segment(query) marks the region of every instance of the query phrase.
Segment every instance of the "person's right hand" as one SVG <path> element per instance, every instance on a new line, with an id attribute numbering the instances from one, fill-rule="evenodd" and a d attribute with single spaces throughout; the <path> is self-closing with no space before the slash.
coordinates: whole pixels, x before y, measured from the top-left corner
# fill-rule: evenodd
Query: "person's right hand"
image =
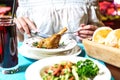
<path id="1" fill-rule="evenodd" d="M 35 31 L 36 33 L 37 29 L 34 23 L 27 17 L 21 17 L 19 18 L 14 18 L 14 22 L 15 22 L 18 29 L 21 33 L 25 33 L 29 36 L 27 37 L 31 37 L 31 30 Z"/>

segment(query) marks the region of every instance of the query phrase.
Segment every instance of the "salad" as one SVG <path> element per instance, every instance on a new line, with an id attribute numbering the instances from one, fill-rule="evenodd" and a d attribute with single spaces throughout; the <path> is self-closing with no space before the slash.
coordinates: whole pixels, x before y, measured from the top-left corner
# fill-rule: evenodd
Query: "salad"
<path id="1" fill-rule="evenodd" d="M 43 70 L 43 73 L 41 75 L 42 79 L 45 80 L 93 80 L 96 75 L 98 75 L 99 71 L 99 67 L 91 60 L 89 59 L 85 59 L 87 60 L 82 61 L 84 60 L 80 60 L 75 63 L 68 61 L 61 61 L 63 62 L 56 64 L 51 65 L 53 66 L 49 66 Z"/>

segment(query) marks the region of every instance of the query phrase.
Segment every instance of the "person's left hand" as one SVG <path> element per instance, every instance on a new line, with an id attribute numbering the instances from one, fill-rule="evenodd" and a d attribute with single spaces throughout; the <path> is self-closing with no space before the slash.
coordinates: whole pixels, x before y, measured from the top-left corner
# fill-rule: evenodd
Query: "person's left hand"
<path id="1" fill-rule="evenodd" d="M 94 32 L 97 28 L 97 26 L 92 25 L 88 25 L 83 24 L 79 25 L 81 26 L 79 31 L 76 32 L 76 35 L 80 38 L 78 39 L 82 40 L 87 38 L 88 39 L 92 38 Z"/>

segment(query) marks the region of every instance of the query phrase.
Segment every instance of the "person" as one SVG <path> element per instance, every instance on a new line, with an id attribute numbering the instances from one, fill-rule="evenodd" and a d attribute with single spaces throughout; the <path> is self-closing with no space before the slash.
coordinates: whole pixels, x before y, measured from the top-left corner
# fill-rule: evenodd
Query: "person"
<path id="1" fill-rule="evenodd" d="M 76 33 L 71 35 L 75 37 L 74 39 L 78 40 L 76 41 L 80 41 L 86 38 L 91 38 L 94 32 L 97 28 L 98 27 L 104 26 L 100 18 L 99 6 L 98 5 L 98 0 L 18 0 L 18 6 L 17 8 L 15 22 L 17 26 L 19 35 L 19 37 L 21 33 L 22 35 L 26 35 L 29 37 L 33 36 L 30 34 L 33 32 L 39 32 L 42 34 L 51 35 L 56 33 L 60 31 L 63 27 L 67 27 L 68 28 L 67 32 L 72 32 L 76 31 Z M 75 30 L 79 30 L 77 31 Z M 22 39 L 24 39 L 23 37 Z"/>

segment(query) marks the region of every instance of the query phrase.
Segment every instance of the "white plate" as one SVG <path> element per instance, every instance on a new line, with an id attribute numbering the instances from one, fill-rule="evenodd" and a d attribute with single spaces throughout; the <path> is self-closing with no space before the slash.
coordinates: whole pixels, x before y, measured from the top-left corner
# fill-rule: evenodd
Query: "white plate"
<path id="1" fill-rule="evenodd" d="M 77 42 L 73 39 L 65 39 L 61 38 L 60 43 L 60 44 L 64 43 L 65 44 L 60 46 L 56 49 L 49 49 L 41 48 L 37 48 L 33 46 L 32 47 L 32 43 L 40 40 L 42 38 L 38 37 L 31 37 L 33 38 L 26 39 L 23 43 L 24 48 L 27 50 L 28 50 L 28 52 L 38 53 L 45 54 L 54 54 L 67 51 L 73 49 L 77 44 Z"/>
<path id="2" fill-rule="evenodd" d="M 86 58 L 74 56 L 59 56 L 57 57 L 51 57 L 39 60 L 40 61 L 37 61 L 31 65 L 27 68 L 25 74 L 26 80 L 42 80 L 40 76 L 40 73 L 44 67 L 55 64 L 56 63 L 61 63 L 59 62 L 64 61 L 68 60 L 66 61 L 77 62 L 79 60 L 85 60 Z M 111 78 L 111 74 L 108 68 L 104 66 L 104 65 L 95 60 L 93 60 L 95 64 L 97 64 L 100 70 L 100 74 L 101 72 L 105 73 L 101 75 L 97 75 L 93 80 L 104 80 L 102 79 L 106 80 L 110 80 Z"/>
<path id="3" fill-rule="evenodd" d="M 22 46 L 18 49 L 19 53 L 20 54 L 28 58 L 33 59 L 40 59 L 53 56 L 65 56 L 72 55 L 76 56 L 80 54 L 81 52 L 81 48 L 78 46 L 76 46 L 72 49 L 68 51 L 63 52 L 55 54 L 45 54 L 47 55 L 39 53 L 30 52 L 27 50 L 26 49 L 24 46 Z"/>

